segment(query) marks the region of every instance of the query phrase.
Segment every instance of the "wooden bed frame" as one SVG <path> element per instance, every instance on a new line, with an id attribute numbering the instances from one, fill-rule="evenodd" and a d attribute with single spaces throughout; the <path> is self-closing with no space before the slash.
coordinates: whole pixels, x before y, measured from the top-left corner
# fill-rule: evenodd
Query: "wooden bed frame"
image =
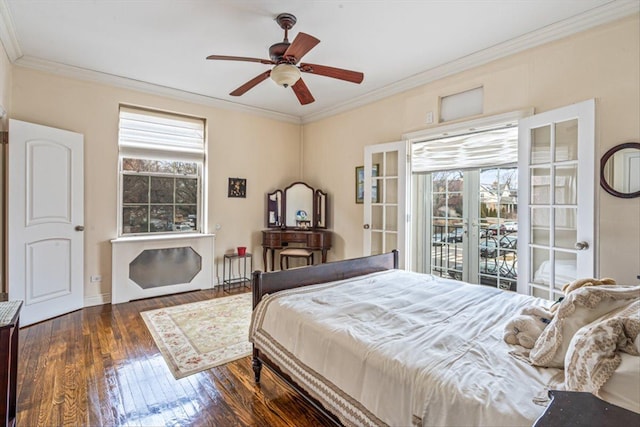
<path id="1" fill-rule="evenodd" d="M 398 251 L 395 250 L 389 253 L 339 261 L 282 271 L 268 272 L 254 271 L 253 276 L 252 290 L 253 294 L 253 307 L 255 308 L 265 294 L 271 294 L 278 291 L 321 283 L 346 279 L 375 272 L 398 268 Z M 256 383 L 260 382 L 261 369 L 263 364 L 275 373 L 325 415 L 337 425 L 342 425 L 336 416 L 327 411 L 320 403 L 299 386 L 272 361 L 253 345 L 253 367 Z"/>

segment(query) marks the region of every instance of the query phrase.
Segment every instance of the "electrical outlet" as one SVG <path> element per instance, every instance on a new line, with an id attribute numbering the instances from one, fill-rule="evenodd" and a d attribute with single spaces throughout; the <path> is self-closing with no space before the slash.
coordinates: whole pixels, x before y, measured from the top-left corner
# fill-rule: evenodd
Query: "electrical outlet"
<path id="1" fill-rule="evenodd" d="M 101 282 L 101 276 L 99 275 L 93 275 L 91 276 L 90 277 L 90 282 L 95 283 Z"/>

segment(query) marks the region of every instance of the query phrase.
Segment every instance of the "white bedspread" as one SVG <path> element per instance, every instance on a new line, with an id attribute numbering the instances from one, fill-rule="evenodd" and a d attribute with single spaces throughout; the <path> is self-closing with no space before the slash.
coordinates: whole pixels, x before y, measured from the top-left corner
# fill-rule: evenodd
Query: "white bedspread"
<path id="1" fill-rule="evenodd" d="M 545 394 L 545 387 L 559 370 L 534 367 L 508 355 L 510 348 L 502 339 L 504 323 L 521 308 L 532 303 L 543 304 L 542 300 L 478 285 L 471 285 L 427 275 L 397 270 L 390 270 L 349 280 L 284 291 L 265 297 L 254 312 L 249 339 L 285 372 L 341 419 L 345 425 L 383 424 L 396 426 L 531 425 L 544 410 L 544 406 L 536 405 L 532 399 Z"/>

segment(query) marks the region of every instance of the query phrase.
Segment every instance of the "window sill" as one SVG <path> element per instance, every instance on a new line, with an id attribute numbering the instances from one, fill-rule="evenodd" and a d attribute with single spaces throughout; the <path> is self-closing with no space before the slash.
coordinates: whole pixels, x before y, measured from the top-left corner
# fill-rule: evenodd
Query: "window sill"
<path id="1" fill-rule="evenodd" d="M 184 240 L 196 239 L 200 238 L 215 237 L 215 234 L 209 233 L 184 232 L 184 233 L 153 235 L 122 236 L 111 240 L 112 244 L 121 243 L 141 242 L 150 241 Z"/>

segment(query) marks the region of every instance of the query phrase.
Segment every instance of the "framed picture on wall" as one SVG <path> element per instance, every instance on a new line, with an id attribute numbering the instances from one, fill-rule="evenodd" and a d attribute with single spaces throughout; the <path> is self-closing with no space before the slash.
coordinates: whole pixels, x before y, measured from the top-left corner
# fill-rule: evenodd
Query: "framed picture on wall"
<path id="1" fill-rule="evenodd" d="M 358 166 L 355 170 L 355 181 L 356 185 L 355 189 L 356 199 L 356 203 L 362 204 L 364 200 L 364 166 Z M 372 203 L 378 203 L 379 201 L 378 183 L 375 179 L 372 184 L 372 190 L 371 199 Z M 379 169 L 379 164 L 372 164 L 372 177 L 377 177 Z"/>
<path id="2" fill-rule="evenodd" d="M 239 198 L 246 198 L 246 179 L 238 178 L 229 178 L 228 187 L 228 197 Z"/>

